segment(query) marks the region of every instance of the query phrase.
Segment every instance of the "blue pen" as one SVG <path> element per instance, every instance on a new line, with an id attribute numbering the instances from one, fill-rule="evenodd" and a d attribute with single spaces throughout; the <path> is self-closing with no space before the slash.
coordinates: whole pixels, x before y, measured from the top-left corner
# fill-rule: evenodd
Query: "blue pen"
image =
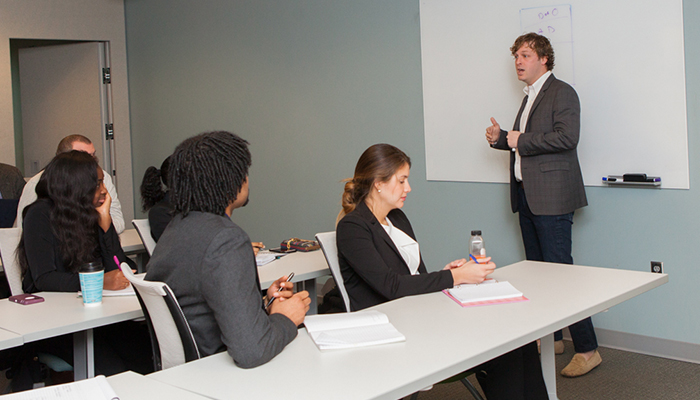
<path id="1" fill-rule="evenodd" d="M 471 254 L 469 254 L 469 256 L 475 263 L 480 264 L 478 260 Z"/>

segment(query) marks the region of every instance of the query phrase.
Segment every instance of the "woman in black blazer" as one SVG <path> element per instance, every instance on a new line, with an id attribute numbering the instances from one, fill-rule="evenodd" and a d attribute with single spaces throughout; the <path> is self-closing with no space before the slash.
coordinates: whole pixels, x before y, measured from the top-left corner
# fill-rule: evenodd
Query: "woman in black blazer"
<path id="1" fill-rule="evenodd" d="M 347 181 L 343 195 L 343 207 L 337 227 L 337 244 L 340 267 L 352 310 L 358 310 L 406 296 L 435 292 L 465 283 L 480 283 L 496 268 L 488 257 L 484 263 L 479 264 L 463 259 L 453 261 L 445 266 L 443 270 L 428 273 L 421 256 L 410 222 L 401 210 L 407 195 L 411 190 L 408 180 L 410 172 L 410 158 L 396 147 L 386 144 L 376 144 L 367 149 L 358 161 L 353 178 Z M 548 399 L 536 346 L 534 342 L 478 366 L 477 378 L 488 399 Z"/>

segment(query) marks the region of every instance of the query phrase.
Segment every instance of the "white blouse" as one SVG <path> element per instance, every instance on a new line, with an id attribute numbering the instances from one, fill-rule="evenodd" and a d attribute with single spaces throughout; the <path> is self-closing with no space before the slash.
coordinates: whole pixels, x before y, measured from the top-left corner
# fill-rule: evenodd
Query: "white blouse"
<path id="1" fill-rule="evenodd" d="M 408 267 L 411 275 L 419 275 L 418 268 L 420 264 L 420 255 L 419 244 L 414 239 L 398 228 L 394 227 L 389 218 L 386 218 L 388 225 L 382 225 L 385 230 L 394 243 Z"/>

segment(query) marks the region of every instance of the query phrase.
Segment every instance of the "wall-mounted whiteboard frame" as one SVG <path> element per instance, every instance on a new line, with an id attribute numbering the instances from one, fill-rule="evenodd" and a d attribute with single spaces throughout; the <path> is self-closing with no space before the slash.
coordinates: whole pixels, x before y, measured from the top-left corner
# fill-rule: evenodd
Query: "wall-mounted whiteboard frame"
<path id="1" fill-rule="evenodd" d="M 556 65 L 553 73 L 577 89 L 581 104 L 581 135 L 578 151 L 586 186 L 602 186 L 601 177 L 613 174 L 642 173 L 663 177 L 662 188 L 689 189 L 689 183 L 682 0 L 570 0 L 565 3 L 510 0 L 475 1 L 459 0 L 420 0 L 421 41 L 427 180 L 508 183 L 508 152 L 490 149 L 484 136 L 490 117 L 495 117 L 503 129 L 510 130 L 523 97 L 523 84 L 517 80 L 509 48 L 517 36 L 531 30 L 531 14 L 527 10 L 568 9 L 571 42 L 543 31 L 554 43 Z"/>

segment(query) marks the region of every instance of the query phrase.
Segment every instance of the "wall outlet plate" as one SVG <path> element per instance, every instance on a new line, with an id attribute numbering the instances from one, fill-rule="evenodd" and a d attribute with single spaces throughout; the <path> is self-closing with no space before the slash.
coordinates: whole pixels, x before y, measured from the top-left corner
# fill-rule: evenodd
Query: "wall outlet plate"
<path id="1" fill-rule="evenodd" d="M 654 273 L 663 273 L 663 262 L 657 261 L 651 261 L 651 272 Z"/>

